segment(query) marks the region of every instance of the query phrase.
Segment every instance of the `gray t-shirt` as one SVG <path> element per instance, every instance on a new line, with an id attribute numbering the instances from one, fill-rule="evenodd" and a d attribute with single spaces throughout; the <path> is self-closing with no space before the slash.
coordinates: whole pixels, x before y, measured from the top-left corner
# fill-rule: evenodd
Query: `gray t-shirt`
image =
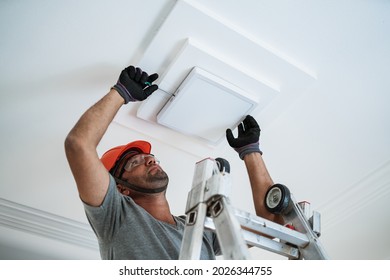
<path id="1" fill-rule="evenodd" d="M 94 207 L 84 203 L 85 211 L 89 222 L 97 237 L 99 244 L 102 259 L 150 259 L 154 260 L 161 259 L 178 259 L 185 225 L 185 216 L 175 217 L 176 226 L 157 220 L 141 207 L 136 204 L 130 197 L 124 196 L 117 190 L 114 178 L 110 174 L 110 181 L 107 193 L 101 206 Z M 215 255 L 220 253 L 219 245 L 215 234 L 208 231 L 204 231 L 203 236 L 203 241 L 200 259 L 215 259 Z"/>

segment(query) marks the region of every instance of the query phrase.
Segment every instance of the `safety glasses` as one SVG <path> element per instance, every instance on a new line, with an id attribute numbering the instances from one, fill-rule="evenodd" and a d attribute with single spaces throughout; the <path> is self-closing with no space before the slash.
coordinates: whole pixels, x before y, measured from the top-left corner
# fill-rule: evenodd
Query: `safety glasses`
<path id="1" fill-rule="evenodd" d="M 151 160 L 154 161 L 155 164 L 160 164 L 160 162 L 154 155 L 150 154 L 139 154 L 130 158 L 129 160 L 124 167 L 125 171 L 129 171 L 138 166 L 143 164 L 147 161 Z"/>

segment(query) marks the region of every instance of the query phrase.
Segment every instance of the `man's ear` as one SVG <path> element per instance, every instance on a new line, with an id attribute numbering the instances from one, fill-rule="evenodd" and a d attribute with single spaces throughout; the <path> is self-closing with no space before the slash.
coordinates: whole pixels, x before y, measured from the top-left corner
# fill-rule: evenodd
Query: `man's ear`
<path id="1" fill-rule="evenodd" d="M 124 187 L 120 184 L 118 184 L 117 187 L 118 191 L 123 195 L 128 196 L 130 194 L 130 190 L 128 188 Z"/>

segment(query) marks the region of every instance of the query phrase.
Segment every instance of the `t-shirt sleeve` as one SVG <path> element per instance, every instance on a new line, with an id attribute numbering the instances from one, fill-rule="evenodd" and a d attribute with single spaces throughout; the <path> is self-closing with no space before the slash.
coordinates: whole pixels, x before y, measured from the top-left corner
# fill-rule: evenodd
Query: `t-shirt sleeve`
<path id="1" fill-rule="evenodd" d="M 102 238 L 107 240 L 111 240 L 120 225 L 121 216 L 120 207 L 123 198 L 117 189 L 115 180 L 110 173 L 109 186 L 105 197 L 101 205 L 96 207 L 83 202 L 84 207 L 87 218 L 93 230 L 98 238 Z"/>

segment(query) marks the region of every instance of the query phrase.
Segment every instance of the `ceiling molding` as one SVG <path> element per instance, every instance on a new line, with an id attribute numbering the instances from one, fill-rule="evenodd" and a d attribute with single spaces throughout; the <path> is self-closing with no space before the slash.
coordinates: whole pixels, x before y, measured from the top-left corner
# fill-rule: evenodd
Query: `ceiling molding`
<path id="1" fill-rule="evenodd" d="M 324 202 L 318 209 L 322 213 L 323 221 L 323 228 L 330 229 L 345 221 L 349 218 L 353 216 L 358 212 L 386 196 L 390 195 L 390 161 L 386 162 L 370 172 L 355 183 L 348 187 L 337 193 L 330 199 Z"/>
<path id="2" fill-rule="evenodd" d="M 96 237 L 91 228 L 88 224 L 76 221 L 41 210 L 27 206 L 1 198 L 0 199 L 0 226 L 9 228 L 31 234 L 37 235 L 41 237 L 48 238 L 78 246 L 84 247 L 89 249 L 98 250 L 98 245 Z"/>

